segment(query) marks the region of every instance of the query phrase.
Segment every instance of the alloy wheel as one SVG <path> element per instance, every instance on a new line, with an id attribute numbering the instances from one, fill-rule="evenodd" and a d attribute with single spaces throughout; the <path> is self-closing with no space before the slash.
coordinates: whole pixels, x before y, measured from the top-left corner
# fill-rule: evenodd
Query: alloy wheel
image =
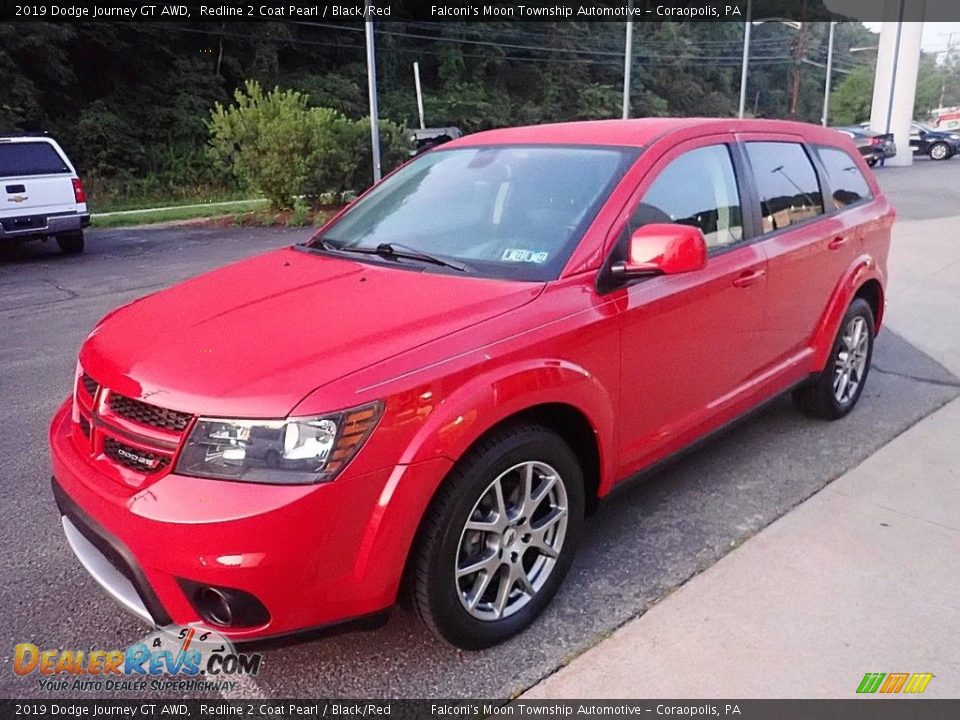
<path id="1" fill-rule="evenodd" d="M 499 475 L 483 492 L 471 511 L 461 533 L 456 559 L 455 578 L 457 593 L 463 606 L 471 616 L 484 621 L 497 621 L 514 614 L 532 600 L 550 577 L 563 546 L 568 524 L 568 499 L 563 479 L 555 469 L 543 462 L 527 461 L 514 466 Z"/>
<path id="2" fill-rule="evenodd" d="M 850 320 L 846 326 L 841 338 L 840 346 L 835 359 L 833 386 L 834 398 L 842 405 L 849 403 L 855 396 L 864 377 L 869 349 L 869 333 L 866 321 L 862 316 L 857 315 Z"/>
<path id="3" fill-rule="evenodd" d="M 941 160 L 945 159 L 948 153 L 948 149 L 947 146 L 941 143 L 933 146 L 930 152 L 932 158 L 936 160 Z"/>

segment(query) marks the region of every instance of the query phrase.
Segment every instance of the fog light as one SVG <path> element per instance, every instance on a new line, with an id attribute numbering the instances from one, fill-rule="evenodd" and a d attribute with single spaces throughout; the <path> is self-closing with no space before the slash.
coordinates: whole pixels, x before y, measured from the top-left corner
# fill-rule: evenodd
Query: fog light
<path id="1" fill-rule="evenodd" d="M 225 594 L 213 587 L 202 587 L 197 594 L 197 605 L 201 615 L 207 620 L 215 624 L 223 626 L 229 626 L 233 624 L 233 611 Z"/>
<path id="2" fill-rule="evenodd" d="M 270 615 L 263 603 L 250 593 L 239 589 L 221 586 L 211 586 L 178 577 L 178 582 L 197 613 L 206 623 L 221 627 L 244 628 L 266 625 L 270 620 Z"/>

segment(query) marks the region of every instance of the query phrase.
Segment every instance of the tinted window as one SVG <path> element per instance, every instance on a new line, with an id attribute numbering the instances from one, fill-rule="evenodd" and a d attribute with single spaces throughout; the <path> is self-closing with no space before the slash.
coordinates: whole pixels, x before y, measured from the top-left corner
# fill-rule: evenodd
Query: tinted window
<path id="1" fill-rule="evenodd" d="M 323 239 L 339 247 L 375 248 L 382 243 L 393 243 L 465 263 L 481 275 L 529 280 L 555 279 L 600 206 L 636 156 L 636 150 L 574 146 L 491 146 L 436 150 L 410 162 L 354 205 L 335 225 L 325 230 Z"/>
<path id="2" fill-rule="evenodd" d="M 702 230 L 709 248 L 726 246 L 742 240 L 742 215 L 736 179 L 728 148 L 723 144 L 693 150 L 678 157 L 659 173 L 631 217 L 630 232 L 643 225 L 653 223 L 674 223 L 695 226 Z"/>
<path id="3" fill-rule="evenodd" d="M 835 148 L 820 147 L 817 151 L 821 161 L 824 165 L 835 204 L 839 207 L 843 207 L 873 196 L 869 185 L 856 163 L 845 151 Z"/>
<path id="4" fill-rule="evenodd" d="M 31 175 L 54 174 L 69 172 L 69 168 L 51 144 L 44 142 L 0 143 L 0 177 L 26 176 Z"/>
<path id="5" fill-rule="evenodd" d="M 750 142 L 745 145 L 760 196 L 763 232 L 768 232 L 799 223 L 824 213 L 822 196 L 815 170 L 803 147 L 796 143 L 774 142 Z"/>

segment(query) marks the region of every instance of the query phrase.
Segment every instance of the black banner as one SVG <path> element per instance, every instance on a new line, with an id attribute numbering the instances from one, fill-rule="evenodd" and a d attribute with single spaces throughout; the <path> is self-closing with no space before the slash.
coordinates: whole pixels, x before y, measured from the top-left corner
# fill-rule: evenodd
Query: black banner
<path id="1" fill-rule="evenodd" d="M 841 700 L 559 700 L 555 701 L 449 700 L 219 700 L 215 701 L 175 700 L 102 700 L 68 699 L 16 701 L 0 699 L 0 720 L 34 718 L 45 720 L 72 720 L 76 718 L 204 718 L 211 720 L 277 718 L 330 718 L 336 720 L 363 718 L 419 719 L 438 718 L 447 720 L 493 718 L 535 719 L 540 718 L 733 718 L 751 720 L 953 720 L 960 715 L 960 700 L 933 700 L 888 698 Z"/>
<path id="2" fill-rule="evenodd" d="M 156 3 L 121 0 L 0 0 L 0 21 L 114 21 L 139 22 L 162 21 L 301 21 L 346 22 L 370 19 L 381 22 L 414 20 L 419 21 L 613 22 L 631 19 L 637 22 L 745 22 L 748 11 L 748 0 L 376 0 L 368 5 L 364 0 L 214 0 L 207 1 L 184 0 Z M 751 19 L 780 19 L 801 21 L 850 20 L 866 21 L 897 20 L 930 22 L 960 20 L 960 3 L 952 0 L 754 0 L 750 12 Z"/>

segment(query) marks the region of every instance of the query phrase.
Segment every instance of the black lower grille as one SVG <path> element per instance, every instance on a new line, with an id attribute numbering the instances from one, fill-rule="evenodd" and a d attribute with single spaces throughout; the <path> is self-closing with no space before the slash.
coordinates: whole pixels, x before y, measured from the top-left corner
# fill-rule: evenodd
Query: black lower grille
<path id="1" fill-rule="evenodd" d="M 81 415 L 79 419 L 79 425 L 81 430 L 85 436 L 89 438 L 91 429 L 89 421 Z"/>
<path id="2" fill-rule="evenodd" d="M 111 410 L 117 414 L 139 424 L 168 430 L 182 432 L 188 425 L 192 416 L 189 414 L 166 409 L 155 406 L 118 394 L 112 394 L 109 403 Z"/>
<path id="3" fill-rule="evenodd" d="M 88 394 L 92 397 L 96 394 L 98 387 L 98 383 L 88 375 L 84 373 L 81 375 L 80 382 Z"/>
<path id="4" fill-rule="evenodd" d="M 104 443 L 104 454 L 116 462 L 130 469 L 149 474 L 159 472 L 167 467 L 170 459 L 165 456 L 156 454 L 127 445 L 112 438 L 105 438 Z"/>

